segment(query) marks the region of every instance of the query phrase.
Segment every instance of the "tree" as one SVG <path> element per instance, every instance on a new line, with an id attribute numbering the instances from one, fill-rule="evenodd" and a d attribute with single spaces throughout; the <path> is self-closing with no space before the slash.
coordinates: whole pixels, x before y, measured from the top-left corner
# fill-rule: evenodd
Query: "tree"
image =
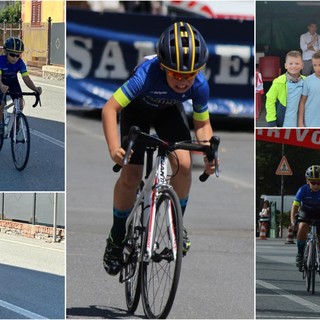
<path id="1" fill-rule="evenodd" d="M 18 23 L 20 18 L 21 18 L 21 1 L 7 1 L 7 5 L 3 7 L 0 11 L 0 22 L 4 23 L 4 20 L 7 20 L 8 23 Z"/>

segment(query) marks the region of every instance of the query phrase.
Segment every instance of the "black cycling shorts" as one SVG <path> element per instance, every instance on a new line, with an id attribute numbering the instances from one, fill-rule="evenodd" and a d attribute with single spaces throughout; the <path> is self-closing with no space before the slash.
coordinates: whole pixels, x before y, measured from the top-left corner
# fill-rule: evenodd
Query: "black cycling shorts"
<path id="1" fill-rule="evenodd" d="M 319 219 L 320 221 L 320 211 L 316 210 L 309 210 L 305 208 L 301 208 L 301 209 L 298 213 L 298 221 L 301 220 L 303 221 L 305 218 L 306 220 Z M 317 222 L 316 225 L 318 230 L 320 230 L 320 222 Z"/>
<path id="2" fill-rule="evenodd" d="M 131 126 L 138 126 L 142 132 L 149 133 L 152 126 L 154 128 L 159 138 L 165 141 L 171 142 L 175 142 L 187 140 L 191 140 L 191 136 L 189 128 L 178 107 L 175 105 L 158 108 L 154 108 L 145 104 L 141 99 L 136 99 L 129 104 L 121 111 L 120 120 L 121 139 L 127 135 Z M 145 149 L 143 145 L 137 143 L 133 148 L 134 153 L 131 157 L 130 162 L 132 164 L 144 164 L 144 155 Z"/>
<path id="3" fill-rule="evenodd" d="M 22 96 L 22 90 L 19 82 L 17 77 L 13 77 L 15 78 L 9 79 L 11 80 L 5 79 L 2 80 L 3 84 L 9 86 L 9 90 L 12 100 L 16 98 L 21 98 Z M 2 100 L 3 95 L 1 91 L 0 94 L 0 100 Z"/>

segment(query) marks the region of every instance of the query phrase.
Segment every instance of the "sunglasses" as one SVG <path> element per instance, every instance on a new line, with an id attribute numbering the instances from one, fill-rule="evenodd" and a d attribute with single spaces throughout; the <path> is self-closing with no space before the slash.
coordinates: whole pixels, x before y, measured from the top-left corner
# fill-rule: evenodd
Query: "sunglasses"
<path id="1" fill-rule="evenodd" d="M 193 79 L 197 74 L 199 72 L 185 73 L 180 73 L 168 70 L 166 70 L 168 76 L 175 79 L 180 81 L 184 79 L 187 80 Z"/>
<path id="2" fill-rule="evenodd" d="M 310 184 L 315 185 L 319 185 L 320 187 L 320 181 L 310 181 L 309 180 Z"/>
<path id="3" fill-rule="evenodd" d="M 10 53 L 9 52 L 9 56 L 15 58 L 19 58 L 20 56 L 20 54 Z"/>

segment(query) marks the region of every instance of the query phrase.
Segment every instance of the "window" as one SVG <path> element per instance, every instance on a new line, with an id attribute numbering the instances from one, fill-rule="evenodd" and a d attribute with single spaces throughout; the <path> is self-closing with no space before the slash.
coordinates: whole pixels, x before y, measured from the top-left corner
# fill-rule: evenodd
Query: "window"
<path id="1" fill-rule="evenodd" d="M 41 24 L 41 0 L 32 0 L 32 4 L 31 21 L 31 25 L 34 26 L 40 26 Z"/>

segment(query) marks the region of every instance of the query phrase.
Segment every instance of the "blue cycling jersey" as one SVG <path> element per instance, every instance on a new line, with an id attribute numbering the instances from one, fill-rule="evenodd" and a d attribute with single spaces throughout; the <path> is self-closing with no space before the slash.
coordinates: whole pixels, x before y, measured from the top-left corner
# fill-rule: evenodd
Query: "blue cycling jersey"
<path id="1" fill-rule="evenodd" d="M 10 84 L 13 80 L 17 79 L 17 73 L 19 72 L 24 76 L 28 74 L 27 72 L 27 68 L 24 62 L 21 58 L 17 60 L 18 61 L 14 64 L 9 63 L 6 55 L 1 55 L 0 58 L 0 73 L 2 77 L 2 82 L 6 85 L 10 85 Z"/>
<path id="2" fill-rule="evenodd" d="M 309 185 L 306 184 L 299 188 L 294 200 L 294 204 L 298 206 L 300 205 L 303 208 L 307 210 L 318 211 L 318 212 L 320 216 L 320 190 L 316 192 L 312 191 L 309 186 Z"/>
<path id="3" fill-rule="evenodd" d="M 119 104 L 123 107 L 126 107 L 133 99 L 140 99 L 147 105 L 154 108 L 163 108 L 184 102 L 190 99 L 192 100 L 194 115 L 193 115 L 196 120 L 205 120 L 209 118 L 208 108 L 209 86 L 203 74 L 200 71 L 195 78 L 193 86 L 189 90 L 184 93 L 178 93 L 171 89 L 167 83 L 165 72 L 160 67 L 160 63 L 157 57 L 152 58 L 154 59 L 144 61 L 136 70 L 133 76 L 127 81 L 114 93 L 114 97 Z"/>

